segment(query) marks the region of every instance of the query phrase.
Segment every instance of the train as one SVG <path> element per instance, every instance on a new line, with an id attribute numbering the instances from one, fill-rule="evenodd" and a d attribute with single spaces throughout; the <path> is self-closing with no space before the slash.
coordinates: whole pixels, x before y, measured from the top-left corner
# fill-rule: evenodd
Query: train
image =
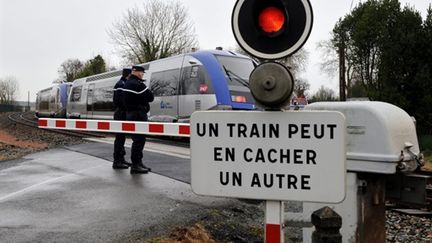
<path id="1" fill-rule="evenodd" d="M 68 99 L 68 95 L 72 87 L 72 83 L 61 82 L 54 85 L 50 87 L 37 92 L 36 97 L 36 115 L 39 117 L 45 117 L 62 118 L 66 117 L 66 112 Z"/>
<path id="2" fill-rule="evenodd" d="M 258 63 L 249 57 L 230 51 L 216 50 L 188 53 L 140 64 L 146 71 L 144 78 L 146 85 L 154 92 L 155 100 L 150 104 L 149 121 L 160 122 L 188 122 L 192 113 L 199 110 L 256 110 L 256 105 L 249 88 L 249 75 Z M 51 117 L 81 119 L 112 119 L 114 108 L 112 101 L 114 84 L 120 79 L 122 70 L 116 70 L 74 80 L 72 83 L 62 83 L 38 92 L 36 102 L 36 114 L 40 117 Z M 67 95 L 66 103 L 64 95 L 65 91 Z"/>

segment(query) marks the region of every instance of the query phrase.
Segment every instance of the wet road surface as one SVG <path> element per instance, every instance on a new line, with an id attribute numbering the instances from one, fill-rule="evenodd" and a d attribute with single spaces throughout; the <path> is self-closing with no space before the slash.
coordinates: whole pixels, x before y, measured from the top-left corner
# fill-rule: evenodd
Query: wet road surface
<path id="1" fill-rule="evenodd" d="M 236 200 L 231 200 L 197 196 L 191 192 L 190 185 L 181 181 L 189 181 L 190 163 L 186 155 L 172 156 L 164 155 L 162 151 L 153 152 L 145 151 L 145 159 L 156 173 L 151 173 L 144 175 L 130 175 L 128 170 L 113 170 L 109 161 L 102 158 L 111 159 L 110 144 L 91 143 L 60 149 L 49 150 L 27 156 L 15 166 L 0 169 L 0 242 L 119 242 L 132 235 L 142 238 L 151 238 L 169 230 L 170 226 L 188 223 L 200 217 L 200 213 L 212 207 L 223 207 L 233 204 Z M 93 151 L 97 157 L 88 155 Z M 161 175 L 166 173 L 169 177 Z"/>

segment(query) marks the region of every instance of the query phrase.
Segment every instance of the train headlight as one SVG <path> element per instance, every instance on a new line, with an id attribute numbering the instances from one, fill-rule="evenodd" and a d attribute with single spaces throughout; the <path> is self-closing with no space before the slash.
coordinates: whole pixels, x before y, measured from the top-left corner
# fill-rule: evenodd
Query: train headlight
<path id="1" fill-rule="evenodd" d="M 231 95 L 231 100 L 234 102 L 242 103 L 246 103 L 247 101 L 245 96 L 237 96 L 233 95 L 232 97 Z"/>

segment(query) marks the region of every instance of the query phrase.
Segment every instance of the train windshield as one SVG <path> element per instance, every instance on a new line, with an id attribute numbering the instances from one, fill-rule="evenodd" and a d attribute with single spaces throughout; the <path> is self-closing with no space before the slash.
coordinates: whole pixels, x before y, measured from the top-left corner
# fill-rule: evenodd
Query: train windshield
<path id="1" fill-rule="evenodd" d="M 229 86 L 242 86 L 249 87 L 249 76 L 252 71 L 255 67 L 253 61 L 250 59 L 234 57 L 224 56 L 217 56 L 218 61 L 222 66 L 226 74 L 227 79 Z"/>

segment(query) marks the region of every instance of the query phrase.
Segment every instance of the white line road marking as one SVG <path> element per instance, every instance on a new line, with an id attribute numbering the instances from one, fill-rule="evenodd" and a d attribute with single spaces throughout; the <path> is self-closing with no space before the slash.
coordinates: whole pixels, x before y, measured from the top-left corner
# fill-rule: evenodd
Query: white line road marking
<path id="1" fill-rule="evenodd" d="M 185 159 L 190 159 L 190 150 L 185 148 L 182 148 L 174 146 L 150 142 L 146 142 L 144 149 L 146 151 L 162 154 L 180 158 Z M 104 143 L 109 144 L 113 144 L 113 138 L 111 139 L 89 138 L 85 138 L 86 140 L 96 142 Z M 130 139 L 127 139 L 127 142 L 125 143 L 125 147 L 131 148 L 131 144 Z"/>
<path id="2" fill-rule="evenodd" d="M 65 175 L 47 180 L 30 186 L 15 192 L 9 194 L 2 197 L 0 197 L 0 202 L 2 202 L 10 198 L 24 193 L 38 186 L 50 183 L 51 182 L 72 176 L 85 171 L 88 170 L 94 169 L 95 168 L 104 166 L 105 167 L 107 165 L 97 165 L 99 166 L 95 166 L 81 170 L 74 172 L 75 173 Z"/>

